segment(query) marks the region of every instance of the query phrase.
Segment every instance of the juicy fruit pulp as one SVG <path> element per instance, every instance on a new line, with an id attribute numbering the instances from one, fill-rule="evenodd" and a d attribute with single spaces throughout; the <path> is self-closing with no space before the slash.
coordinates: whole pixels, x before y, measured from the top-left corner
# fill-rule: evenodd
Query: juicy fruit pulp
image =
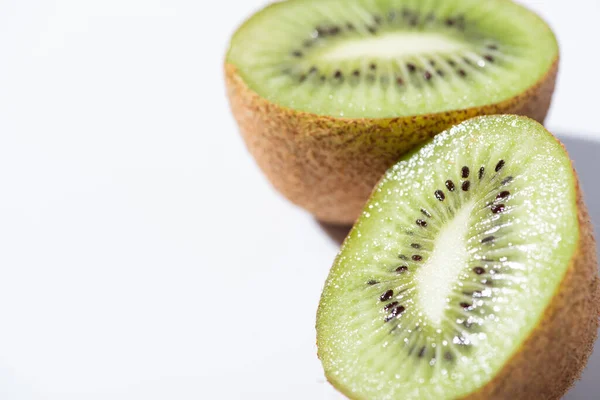
<path id="1" fill-rule="evenodd" d="M 271 5 L 251 18 L 235 33 L 226 61 L 234 65 L 250 89 L 275 104 L 316 114 L 350 118 L 380 118 L 427 114 L 497 103 L 518 95 L 536 83 L 547 73 L 558 54 L 556 40 L 547 25 L 534 14 L 508 0 L 379 0 L 292 0 Z"/>
<path id="2" fill-rule="evenodd" d="M 540 321 L 556 293 L 575 254 L 579 239 L 576 181 L 569 159 L 559 142 L 534 121 L 516 116 L 497 116 L 472 119 L 436 136 L 432 141 L 391 168 L 380 182 L 340 252 L 324 288 L 317 319 L 318 349 L 328 378 L 343 392 L 355 398 L 448 399 L 464 397 L 482 388 L 494 378 L 523 344 Z M 562 351 L 561 347 L 547 351 Z"/>

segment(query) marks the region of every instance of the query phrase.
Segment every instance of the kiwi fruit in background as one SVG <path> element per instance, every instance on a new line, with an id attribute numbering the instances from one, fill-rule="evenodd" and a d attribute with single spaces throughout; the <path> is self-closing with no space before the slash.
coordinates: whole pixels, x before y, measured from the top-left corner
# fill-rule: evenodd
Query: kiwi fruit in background
<path id="1" fill-rule="evenodd" d="M 351 399 L 512 399 L 559 399 L 579 376 L 586 363 L 597 334 L 600 311 L 600 284 L 593 231 L 575 172 L 563 145 L 538 123 L 524 116 L 481 116 L 462 123 L 442 133 L 404 157 L 384 174 L 344 243 L 328 278 L 319 305 L 316 325 L 318 353 L 329 381 Z"/>
<path id="2" fill-rule="evenodd" d="M 309 211 L 323 222 L 346 224 L 354 222 L 373 187 L 384 172 L 411 148 L 454 124 L 478 115 L 507 113 L 525 115 L 543 123 L 554 89 L 559 57 L 557 42 L 551 29 L 534 13 L 509 0 L 289 0 L 269 5 L 246 21 L 232 37 L 225 64 L 227 90 L 231 107 L 248 149 L 273 185 L 291 201 Z"/>

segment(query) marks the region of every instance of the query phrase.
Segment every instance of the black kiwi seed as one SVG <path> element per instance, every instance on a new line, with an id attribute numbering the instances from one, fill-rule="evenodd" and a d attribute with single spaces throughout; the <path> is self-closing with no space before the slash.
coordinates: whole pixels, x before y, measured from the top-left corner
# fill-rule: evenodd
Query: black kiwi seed
<path id="1" fill-rule="evenodd" d="M 380 297 L 380 301 L 384 302 L 392 298 L 393 296 L 393 290 L 390 289 L 383 293 Z"/>
<path id="2" fill-rule="evenodd" d="M 396 268 L 395 272 L 399 273 L 403 273 L 407 271 L 408 269 L 408 267 L 406 266 L 398 266 L 400 267 Z"/>
<path id="3" fill-rule="evenodd" d="M 469 177 L 470 171 L 468 167 L 467 166 L 463 166 L 461 170 L 461 177 L 466 179 L 467 178 Z"/>
<path id="4" fill-rule="evenodd" d="M 377 29 L 375 27 L 371 26 L 367 26 L 367 30 L 372 34 L 376 34 L 377 33 Z"/>
<path id="5" fill-rule="evenodd" d="M 418 255 L 414 255 L 410 258 L 412 258 L 412 260 L 417 262 L 422 261 L 422 256 Z"/>
<path id="6" fill-rule="evenodd" d="M 493 236 L 488 236 L 481 240 L 482 245 L 483 244 L 491 242 L 496 238 Z"/>
<path id="7" fill-rule="evenodd" d="M 454 19 L 450 18 L 447 18 L 445 22 L 447 26 L 452 26 L 454 25 L 456 21 Z"/>
<path id="8" fill-rule="evenodd" d="M 510 192 L 508 191 L 501 191 L 496 197 L 496 199 L 502 199 L 507 198 L 510 194 Z"/>
<path id="9" fill-rule="evenodd" d="M 385 322 L 387 322 L 391 320 L 399 315 L 405 311 L 405 307 L 403 306 L 399 306 L 395 308 L 394 308 L 390 314 L 385 318 Z"/>
<path id="10" fill-rule="evenodd" d="M 416 224 L 422 227 L 426 227 L 427 226 L 427 222 L 421 219 L 417 219 L 416 222 Z"/>
<path id="11" fill-rule="evenodd" d="M 460 305 L 463 308 L 470 308 L 471 306 L 471 304 L 465 302 L 461 302 Z"/>
<path id="12" fill-rule="evenodd" d="M 297 50 L 296 50 L 292 52 L 292 55 L 295 57 L 300 58 L 304 55 L 303 54 L 301 51 Z"/>
<path id="13" fill-rule="evenodd" d="M 509 183 L 513 180 L 513 177 L 512 176 L 508 176 L 508 177 L 503 180 L 502 179 L 501 185 L 505 185 Z"/>
<path id="14" fill-rule="evenodd" d="M 397 307 L 393 310 L 393 313 L 396 315 L 398 315 L 404 312 L 405 311 L 405 307 L 401 305 Z"/>
<path id="15" fill-rule="evenodd" d="M 429 64 L 432 66 L 435 66 L 436 64 L 435 60 L 429 60 Z"/>
<path id="16" fill-rule="evenodd" d="M 455 185 L 451 180 L 447 180 L 445 183 L 446 186 L 450 192 L 453 192 L 455 189 Z"/>
<path id="17" fill-rule="evenodd" d="M 337 79 L 341 79 L 343 76 L 341 71 L 340 70 L 336 70 L 334 74 L 334 77 Z"/>
<path id="18" fill-rule="evenodd" d="M 479 173 L 478 176 L 480 180 L 481 180 L 484 174 L 485 168 L 483 166 L 479 169 Z"/>
<path id="19" fill-rule="evenodd" d="M 430 218 L 433 216 L 426 210 L 422 208 L 421 210 L 420 210 L 422 214 Z"/>
<path id="20" fill-rule="evenodd" d="M 393 302 L 387 304 L 384 308 L 385 311 L 389 311 L 391 309 L 395 307 L 399 304 L 397 301 L 393 301 Z"/>
<path id="21" fill-rule="evenodd" d="M 374 285 L 378 283 L 378 281 L 374 280 L 370 280 L 366 283 L 369 285 Z"/>
<path id="22" fill-rule="evenodd" d="M 481 274 L 485 273 L 485 269 L 483 267 L 479 266 L 478 266 L 474 268 L 473 267 L 473 272 L 477 274 L 478 275 L 483 275 Z"/>
<path id="23" fill-rule="evenodd" d="M 454 67 L 456 64 L 456 62 L 454 60 L 450 59 L 447 61 L 449 65 Z"/>
<path id="24" fill-rule="evenodd" d="M 495 172 L 499 172 L 504 166 L 505 165 L 505 161 L 504 160 L 500 160 L 497 164 L 495 168 Z"/>
<path id="25" fill-rule="evenodd" d="M 432 76 L 432 75 L 429 71 L 425 71 L 424 76 L 425 79 L 427 80 L 431 80 Z"/>
<path id="26" fill-rule="evenodd" d="M 377 65 L 375 63 L 371 63 L 369 67 L 370 67 L 371 70 L 375 70 L 377 69 Z"/>
<path id="27" fill-rule="evenodd" d="M 484 57 L 487 61 L 492 62 L 494 62 L 494 57 L 490 55 L 485 55 Z"/>
<path id="28" fill-rule="evenodd" d="M 463 69 L 459 69 L 461 70 L 458 70 L 458 74 L 462 77 L 466 77 L 467 73 Z"/>
<path id="29" fill-rule="evenodd" d="M 497 204 L 499 205 L 494 205 L 491 207 L 491 211 L 495 214 L 497 214 L 503 212 L 505 209 L 505 205 L 503 204 Z"/>
<path id="30" fill-rule="evenodd" d="M 426 349 L 426 347 L 422 347 L 419 352 L 418 355 L 419 358 L 421 358 L 425 355 Z"/>
<path id="31" fill-rule="evenodd" d="M 404 82 L 402 78 L 398 77 L 397 76 L 396 81 L 397 85 L 403 85 Z"/>
<path id="32" fill-rule="evenodd" d="M 470 188 L 470 180 L 469 182 L 468 180 L 463 182 L 461 187 L 463 191 L 467 192 Z"/>
<path id="33" fill-rule="evenodd" d="M 415 249 L 420 249 L 421 247 L 421 245 L 417 243 L 413 243 L 412 242 L 411 247 Z"/>
<path id="34" fill-rule="evenodd" d="M 360 76 L 360 71 L 358 70 L 354 70 L 352 73 L 353 76 L 358 77 Z"/>
<path id="35" fill-rule="evenodd" d="M 442 190 L 436 190 L 434 194 L 435 194 L 435 196 L 439 201 L 443 201 L 445 200 L 445 196 Z"/>
<path id="36" fill-rule="evenodd" d="M 340 33 L 340 28 L 336 26 L 332 26 L 334 27 L 330 27 L 328 33 L 333 36 L 334 36 Z"/>
<path id="37" fill-rule="evenodd" d="M 411 63 L 407 63 L 407 65 L 406 65 L 408 70 L 410 71 L 408 72 L 414 72 L 416 71 L 416 67 L 415 65 Z"/>

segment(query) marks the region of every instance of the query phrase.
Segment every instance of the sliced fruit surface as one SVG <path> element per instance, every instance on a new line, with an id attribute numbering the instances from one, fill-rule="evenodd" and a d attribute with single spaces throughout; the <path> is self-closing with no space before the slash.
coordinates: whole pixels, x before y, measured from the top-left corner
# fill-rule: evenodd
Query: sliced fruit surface
<path id="1" fill-rule="evenodd" d="M 517 116 L 492 116 L 472 119 L 440 134 L 423 147 L 407 156 L 388 171 L 374 191 L 361 216 L 345 242 L 326 283 L 317 317 L 318 350 L 328 379 L 341 391 L 353 398 L 368 399 L 450 399 L 461 398 L 487 385 L 510 360 L 540 321 L 558 289 L 576 253 L 580 230 L 578 219 L 576 180 L 568 155 L 557 140 L 535 121 Z M 562 351 L 558 342 L 549 351 Z"/>
<path id="2" fill-rule="evenodd" d="M 544 77 L 558 57 L 558 47 L 552 31 L 536 14 L 508 0 L 290 0 L 270 5 L 245 22 L 232 39 L 226 62 L 234 65 L 248 86 L 260 96 L 278 105 L 315 114 L 349 118 L 381 118 L 427 114 L 493 104 L 512 98 L 531 87 Z"/>

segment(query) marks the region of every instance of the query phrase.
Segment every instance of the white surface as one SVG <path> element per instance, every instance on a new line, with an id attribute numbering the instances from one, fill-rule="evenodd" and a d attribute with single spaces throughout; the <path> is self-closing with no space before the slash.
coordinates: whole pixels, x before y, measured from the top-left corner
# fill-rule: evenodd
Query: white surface
<path id="1" fill-rule="evenodd" d="M 338 247 L 309 215 L 289 204 L 270 187 L 245 150 L 227 106 L 222 81 L 222 60 L 230 33 L 239 22 L 263 3 L 255 0 L 205 2 L 189 0 L 1 0 L 0 11 L 0 399 L 84 399 L 335 399 L 340 398 L 324 380 L 315 352 L 314 319 L 320 291 Z M 600 36 L 600 3 L 596 0 L 560 1 L 528 1 L 554 25 L 562 45 L 562 71 L 548 127 L 564 137 L 581 173 L 593 217 L 600 223 L 600 204 L 595 161 L 600 155 L 600 142 L 588 142 L 571 135 L 600 138 L 597 125 L 598 53 L 591 43 Z M 600 354 L 597 350 L 583 381 L 568 395 L 569 400 L 593 399 L 600 390 Z"/>

